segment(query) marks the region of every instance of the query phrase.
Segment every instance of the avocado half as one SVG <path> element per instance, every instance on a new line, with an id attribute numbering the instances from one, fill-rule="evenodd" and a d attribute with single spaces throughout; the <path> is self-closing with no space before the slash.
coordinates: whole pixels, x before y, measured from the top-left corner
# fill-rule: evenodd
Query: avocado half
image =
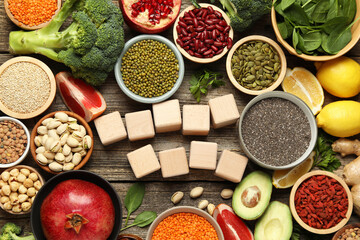
<path id="1" fill-rule="evenodd" d="M 255 230 L 254 234 L 255 240 L 289 240 L 292 234 L 293 226 L 292 220 L 292 216 L 289 208 L 287 205 L 277 201 L 271 202 L 263 216 L 258 220 L 255 226 Z"/>
<path id="2" fill-rule="evenodd" d="M 238 185 L 235 190 L 232 201 L 232 206 L 236 214 L 240 217 L 246 220 L 253 220 L 259 218 L 264 212 L 268 206 L 270 201 L 272 190 L 272 186 L 271 177 L 267 174 L 261 171 L 255 171 L 246 176 Z"/>

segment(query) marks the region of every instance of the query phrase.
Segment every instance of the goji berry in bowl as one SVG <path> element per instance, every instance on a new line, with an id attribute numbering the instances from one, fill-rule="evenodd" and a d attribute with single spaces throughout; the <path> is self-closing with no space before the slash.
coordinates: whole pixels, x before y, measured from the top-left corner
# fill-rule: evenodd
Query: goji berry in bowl
<path id="1" fill-rule="evenodd" d="M 158 216 L 151 225 L 146 236 L 146 240 L 170 239 L 169 236 L 171 236 L 171 239 L 197 239 L 220 240 L 224 240 L 224 237 L 220 227 L 213 217 L 204 211 L 194 207 L 186 206 L 180 206 L 171 208 L 165 211 Z"/>
<path id="2" fill-rule="evenodd" d="M 224 56 L 232 46 L 234 33 L 230 25 L 230 19 L 221 9 L 213 5 L 203 3 L 198 5 L 202 8 L 196 8 L 192 5 L 183 10 L 175 22 L 173 30 L 173 37 L 176 45 L 180 52 L 188 59 L 194 62 L 201 63 L 210 63 L 218 60 Z"/>
<path id="3" fill-rule="evenodd" d="M 292 189 L 290 195 L 290 208 L 293 216 L 298 223 L 304 228 L 312 233 L 321 234 L 328 234 L 336 232 L 348 222 L 351 216 L 353 208 L 353 201 L 350 190 L 345 182 L 338 176 L 330 172 L 318 170 L 307 173 L 297 180 Z"/>

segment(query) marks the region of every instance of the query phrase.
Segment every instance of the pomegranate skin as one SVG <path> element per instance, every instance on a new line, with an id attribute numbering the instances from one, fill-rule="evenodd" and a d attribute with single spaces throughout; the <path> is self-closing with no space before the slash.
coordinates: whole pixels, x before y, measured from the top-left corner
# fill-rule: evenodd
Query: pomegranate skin
<path id="1" fill-rule="evenodd" d="M 47 240 L 105 240 L 111 235 L 115 220 L 115 210 L 111 199 L 107 192 L 95 184 L 83 180 L 71 179 L 58 184 L 44 200 L 40 210 L 40 216 L 42 228 L 45 236 Z M 73 228 L 65 229 L 65 224 L 70 219 L 65 216 L 71 213 L 76 213 L 80 214 L 90 222 L 83 224 L 78 234 Z"/>

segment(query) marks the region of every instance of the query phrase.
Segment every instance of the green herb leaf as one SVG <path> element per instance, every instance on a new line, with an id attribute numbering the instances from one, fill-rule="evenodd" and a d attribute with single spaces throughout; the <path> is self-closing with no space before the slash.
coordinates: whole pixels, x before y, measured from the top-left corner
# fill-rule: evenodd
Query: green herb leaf
<path id="1" fill-rule="evenodd" d="M 134 183 L 129 189 L 126 195 L 124 202 L 125 206 L 127 210 L 127 217 L 125 223 L 125 228 L 127 225 L 127 223 L 131 213 L 138 209 L 142 203 L 145 193 L 145 185 L 142 183 Z"/>
<path id="2" fill-rule="evenodd" d="M 306 51 L 310 52 L 315 50 L 321 46 L 321 33 L 318 31 L 314 32 L 308 32 L 308 33 L 303 35 L 302 37 L 304 42 L 304 47 Z"/>
<path id="3" fill-rule="evenodd" d="M 294 48 L 297 52 L 299 41 L 299 36 L 295 28 L 294 27 L 292 36 L 293 46 Z"/>
<path id="4" fill-rule="evenodd" d="M 143 227 L 147 226 L 153 222 L 156 218 L 157 217 L 157 213 L 155 212 L 149 211 L 145 211 L 141 213 L 135 218 L 133 223 L 121 229 L 120 231 L 122 231 L 126 229 L 134 226 Z"/>
<path id="5" fill-rule="evenodd" d="M 325 23 L 326 21 L 327 15 L 329 11 L 330 5 L 330 1 L 328 0 L 322 0 L 316 4 L 313 12 L 312 13 L 311 18 L 314 22 L 319 23 Z"/>
<path id="6" fill-rule="evenodd" d="M 338 3 L 342 13 L 342 17 L 343 16 L 348 18 L 347 24 L 350 24 L 354 19 L 356 12 L 357 7 L 356 6 L 356 0 L 338 0 Z"/>
<path id="7" fill-rule="evenodd" d="M 333 18 L 325 23 L 326 24 L 321 25 L 321 28 L 328 34 L 329 34 L 336 28 L 340 26 L 342 26 L 342 28 L 346 28 L 347 24 L 346 25 L 347 18 L 342 16 L 338 17 Z"/>
<path id="8" fill-rule="evenodd" d="M 308 16 L 305 12 L 303 8 L 297 3 L 294 3 L 288 8 L 284 11 L 283 12 L 286 18 L 292 22 L 297 24 L 301 26 L 305 25 L 310 25 L 310 22 Z"/>
<path id="9" fill-rule="evenodd" d="M 295 0 L 282 0 L 281 3 L 281 7 L 283 11 L 285 10 L 293 4 L 295 3 Z"/>
<path id="10" fill-rule="evenodd" d="M 337 53 L 345 47 L 351 40 L 352 36 L 350 24 L 348 27 L 345 28 L 341 25 L 337 27 L 329 34 L 329 37 L 327 43 L 327 48 L 329 53 L 331 54 L 335 54 Z"/>
<path id="11" fill-rule="evenodd" d="M 343 15 L 343 14 L 339 5 L 338 0 L 333 0 L 333 3 L 330 4 L 330 8 L 328 13 L 327 16 L 327 21 L 329 21 L 333 19 L 334 18 L 338 17 L 342 17 Z"/>
<path id="12" fill-rule="evenodd" d="M 220 86 L 225 84 L 226 83 L 222 80 L 223 78 L 222 74 L 221 74 L 204 69 L 196 73 L 191 76 L 190 84 L 190 88 L 189 89 L 191 93 L 197 101 L 198 102 L 200 102 L 201 96 L 202 94 L 205 95 L 208 93 L 208 86 L 212 86 L 212 88 L 216 88 Z"/>
<path id="13" fill-rule="evenodd" d="M 288 38 L 292 35 L 293 29 L 292 25 L 290 24 L 288 20 L 284 19 L 286 20 L 283 22 L 278 24 L 278 28 L 283 39 L 287 39 Z"/>

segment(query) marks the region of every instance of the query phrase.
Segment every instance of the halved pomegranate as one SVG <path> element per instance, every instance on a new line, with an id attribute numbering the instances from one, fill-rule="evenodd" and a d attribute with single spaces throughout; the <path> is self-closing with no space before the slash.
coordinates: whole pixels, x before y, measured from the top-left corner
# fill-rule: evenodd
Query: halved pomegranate
<path id="1" fill-rule="evenodd" d="M 158 33 L 164 31 L 170 27 L 175 21 L 180 11 L 181 5 L 181 0 L 119 0 L 120 7 L 122 11 L 125 22 L 129 25 L 129 27 L 139 32 L 146 33 Z"/>

